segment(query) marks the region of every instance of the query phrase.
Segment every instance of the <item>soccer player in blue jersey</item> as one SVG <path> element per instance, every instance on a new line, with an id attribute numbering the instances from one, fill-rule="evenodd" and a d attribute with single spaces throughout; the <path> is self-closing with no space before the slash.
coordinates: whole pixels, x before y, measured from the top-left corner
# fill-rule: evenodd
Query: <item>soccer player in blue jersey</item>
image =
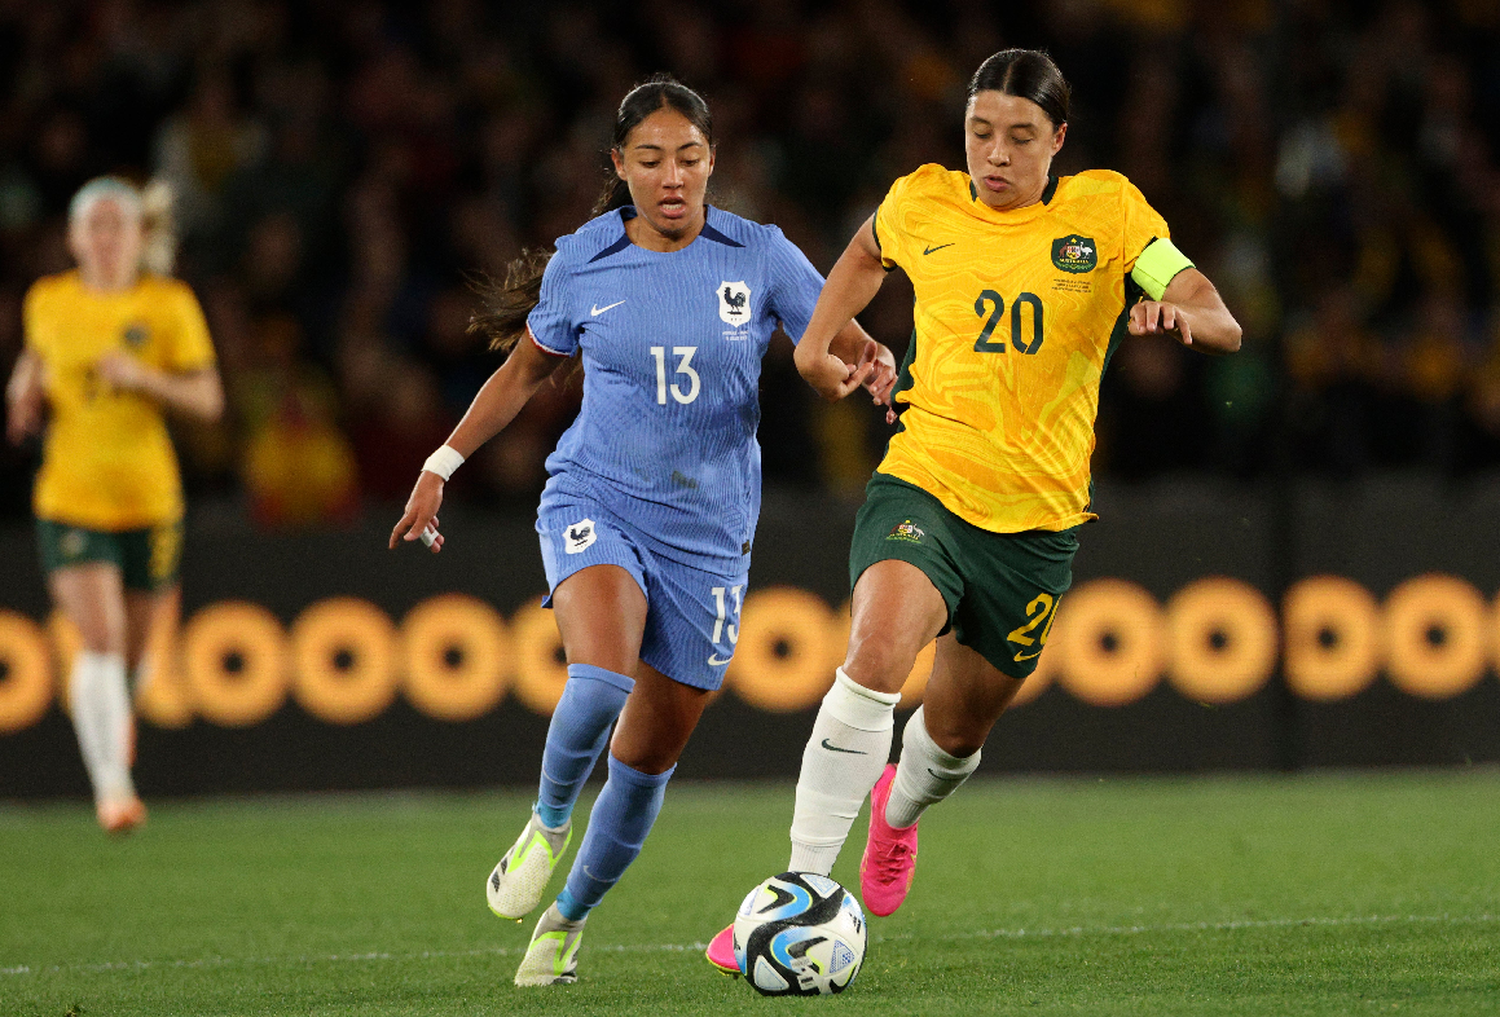
<path id="1" fill-rule="evenodd" d="M 505 426 L 560 363 L 581 355 L 585 387 L 580 413 L 551 456 L 536 527 L 570 674 L 547 734 L 538 800 L 522 833 L 488 878 L 486 896 L 495 914 L 518 920 L 536 907 L 571 837 L 571 812 L 584 782 L 609 741 L 608 775 L 563 890 L 541 916 L 514 981 L 521 986 L 574 982 L 584 920 L 639 852 L 659 810 L 675 764 L 734 651 L 760 500 L 758 383 L 762 358 L 778 323 L 795 341 L 806 327 L 824 280 L 777 228 L 747 221 L 705 203 L 715 156 L 710 112 L 700 95 L 666 77 L 632 89 L 619 108 L 610 152 L 614 173 L 597 217 L 559 241 L 538 280 L 539 258 L 519 258 L 475 325 L 509 353 L 445 444 L 427 461 L 389 544 L 425 538 L 436 552 L 444 545 L 436 521 L 444 483 L 462 460 Z M 848 367 L 836 398 L 863 386 L 883 404 L 896 376 L 892 355 L 851 322 L 833 343 Z"/>

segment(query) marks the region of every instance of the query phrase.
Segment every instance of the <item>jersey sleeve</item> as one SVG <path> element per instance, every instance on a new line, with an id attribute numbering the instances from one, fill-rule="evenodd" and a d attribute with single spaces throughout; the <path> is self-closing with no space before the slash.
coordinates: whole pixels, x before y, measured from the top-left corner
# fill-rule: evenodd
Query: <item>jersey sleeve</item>
<path id="1" fill-rule="evenodd" d="M 1122 180 L 1122 253 L 1127 274 L 1132 273 L 1141 254 L 1154 239 L 1169 237 L 1170 232 L 1166 221 L 1149 203 L 1137 187 L 1127 180 Z"/>
<path id="2" fill-rule="evenodd" d="M 213 366 L 216 362 L 216 357 L 203 311 L 191 289 L 185 284 L 178 283 L 174 288 L 174 309 L 175 327 L 174 341 L 169 352 L 169 366 L 173 371 L 190 372 Z"/>
<path id="3" fill-rule="evenodd" d="M 578 332 L 568 297 L 566 282 L 569 276 L 564 249 L 560 244 L 559 249 L 547 263 L 544 270 L 538 302 L 528 316 L 527 323 L 533 339 L 542 349 L 559 356 L 571 356 L 576 352 L 578 345 Z"/>
<path id="4" fill-rule="evenodd" d="M 768 255 L 768 276 L 770 283 L 767 305 L 794 343 L 798 342 L 808 325 L 822 287 L 825 280 L 799 248 L 786 238 L 778 228 L 772 227 Z"/>
<path id="5" fill-rule="evenodd" d="M 874 230 L 876 242 L 880 249 L 882 264 L 889 270 L 904 262 L 908 243 L 908 234 L 904 227 L 906 206 L 911 188 L 912 175 L 897 178 L 875 212 Z"/>

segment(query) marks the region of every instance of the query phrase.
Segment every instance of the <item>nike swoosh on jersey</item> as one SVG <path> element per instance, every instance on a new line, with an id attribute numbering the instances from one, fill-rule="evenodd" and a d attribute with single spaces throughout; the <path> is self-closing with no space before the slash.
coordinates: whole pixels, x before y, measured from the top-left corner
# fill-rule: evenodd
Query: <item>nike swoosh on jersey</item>
<path id="1" fill-rule="evenodd" d="M 1014 655 L 1014 661 L 1019 662 L 1032 659 L 1041 655 L 1042 651 L 1036 651 L 1038 652 L 1028 654 L 1018 653 Z"/>
<path id="2" fill-rule="evenodd" d="M 949 246 L 953 246 L 956 242 L 951 242 L 940 245 L 925 247 L 922 253 L 926 255 L 936 252 Z"/>
<path id="3" fill-rule="evenodd" d="M 733 657 L 720 659 L 716 653 L 710 655 L 706 662 L 711 666 L 720 666 L 728 664 Z"/>
<path id="4" fill-rule="evenodd" d="M 598 316 L 613 308 L 621 305 L 627 301 L 623 300 L 601 307 L 594 305 L 591 309 L 591 316 Z"/>
<path id="5" fill-rule="evenodd" d="M 842 753 L 857 754 L 869 754 L 861 750 L 855 750 L 839 747 L 830 743 L 829 738 L 824 738 L 821 743 L 822 747 L 831 751 Z"/>

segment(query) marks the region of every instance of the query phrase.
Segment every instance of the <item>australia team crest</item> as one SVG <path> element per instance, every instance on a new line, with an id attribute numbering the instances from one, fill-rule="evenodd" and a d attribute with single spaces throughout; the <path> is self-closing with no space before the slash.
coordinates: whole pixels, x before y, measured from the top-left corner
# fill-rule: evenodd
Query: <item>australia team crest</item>
<path id="1" fill-rule="evenodd" d="M 920 543 L 925 536 L 925 531 L 908 518 L 891 529 L 885 540 L 890 541 L 897 541 L 911 543 Z"/>
<path id="2" fill-rule="evenodd" d="M 1090 272 L 1096 267 L 1098 261 L 1096 246 L 1092 238 L 1074 234 L 1055 239 L 1052 244 L 1052 259 L 1056 268 L 1066 272 L 1078 274 Z"/>
<path id="3" fill-rule="evenodd" d="M 750 303 L 751 291 L 744 281 L 722 281 L 718 287 L 719 313 L 721 320 L 734 327 L 740 327 L 749 323 L 752 313 Z"/>

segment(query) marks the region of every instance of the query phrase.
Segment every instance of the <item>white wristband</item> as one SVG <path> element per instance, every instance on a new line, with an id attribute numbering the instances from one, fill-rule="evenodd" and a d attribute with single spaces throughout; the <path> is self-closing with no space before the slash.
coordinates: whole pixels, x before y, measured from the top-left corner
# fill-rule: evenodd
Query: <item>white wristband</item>
<path id="1" fill-rule="evenodd" d="M 464 461 L 464 457 L 451 447 L 445 444 L 430 455 L 424 463 L 423 470 L 434 473 L 445 481 L 449 480 L 452 474 Z"/>

